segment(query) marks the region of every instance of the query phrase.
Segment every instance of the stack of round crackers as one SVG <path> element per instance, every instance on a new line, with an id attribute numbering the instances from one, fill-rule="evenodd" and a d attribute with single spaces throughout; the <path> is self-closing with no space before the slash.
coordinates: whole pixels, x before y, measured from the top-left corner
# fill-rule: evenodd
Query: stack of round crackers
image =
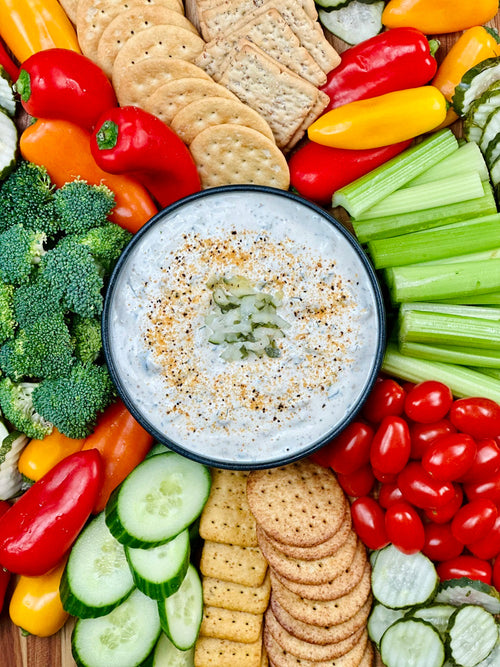
<path id="1" fill-rule="evenodd" d="M 365 548 L 352 528 L 349 504 L 332 471 L 321 467 L 306 459 L 283 467 L 250 472 L 247 482 L 247 497 L 250 509 L 255 518 L 258 543 L 269 565 L 271 584 L 270 605 L 265 615 L 264 641 L 270 664 L 279 667 L 367 667 L 374 664 L 374 650 L 365 627 L 371 607 L 371 570 Z"/>

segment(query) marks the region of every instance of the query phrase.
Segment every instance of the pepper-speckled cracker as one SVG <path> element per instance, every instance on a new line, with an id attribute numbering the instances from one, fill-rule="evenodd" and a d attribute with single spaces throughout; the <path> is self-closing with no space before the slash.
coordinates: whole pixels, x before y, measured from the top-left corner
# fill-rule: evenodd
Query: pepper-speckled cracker
<path id="1" fill-rule="evenodd" d="M 264 185 L 287 190 L 290 182 L 290 175 L 287 161 L 275 143 L 256 130 L 243 126 L 228 123 L 209 127 L 197 134 L 189 147 L 198 169 L 203 189 L 221 185 L 238 184 L 249 184 Z"/>
<path id="2" fill-rule="evenodd" d="M 314 546 L 334 536 L 341 526 L 345 513 L 345 496 L 333 472 L 314 463 L 307 459 L 276 468 L 252 471 L 248 477 L 247 488 L 247 496 L 250 508 L 257 522 L 267 534 L 280 542 L 305 547 Z"/>
<path id="3" fill-rule="evenodd" d="M 223 580 L 248 586 L 259 586 L 263 584 L 268 568 L 267 562 L 258 547 L 244 547 L 207 541 L 203 545 L 200 563 L 200 570 L 203 576 L 218 578 Z"/>
<path id="4" fill-rule="evenodd" d="M 229 123 L 235 125 L 243 125 L 259 132 L 274 142 L 274 136 L 267 122 L 253 109 L 238 100 L 234 100 L 217 97 L 205 97 L 191 103 L 179 110 L 172 120 L 171 127 L 181 138 L 188 145 L 192 142 L 195 136 L 208 127 Z"/>
<path id="5" fill-rule="evenodd" d="M 246 586 L 231 582 L 227 582 L 217 578 L 209 577 L 203 577 L 202 580 L 204 604 L 239 611 L 244 611 L 256 614 L 263 614 L 269 604 L 271 588 L 269 571 L 266 576 L 263 582 L 260 586 Z"/>

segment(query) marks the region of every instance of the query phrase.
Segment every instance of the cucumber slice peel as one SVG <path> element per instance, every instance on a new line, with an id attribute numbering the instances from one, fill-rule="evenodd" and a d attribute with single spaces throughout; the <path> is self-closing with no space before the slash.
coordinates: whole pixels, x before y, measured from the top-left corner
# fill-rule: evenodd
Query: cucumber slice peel
<path id="1" fill-rule="evenodd" d="M 455 579 L 447 580 L 440 583 L 435 599 L 436 603 L 458 606 L 465 604 L 471 605 L 472 604 L 481 606 L 492 614 L 500 614 L 500 593 L 493 587 L 481 581 L 463 577 Z"/>
<path id="2" fill-rule="evenodd" d="M 433 626 L 425 621 L 417 619 L 401 619 L 390 626 L 381 638 L 380 649 L 383 662 L 387 667 L 401 667 L 405 665 L 412 665 L 412 667 L 442 667 L 445 657 L 445 648 L 438 632 Z"/>
<path id="3" fill-rule="evenodd" d="M 179 650 L 187 650 L 193 647 L 198 636 L 203 614 L 203 595 L 200 577 L 194 566 L 190 564 L 182 585 L 176 593 L 158 602 L 160 621 L 162 630 Z"/>
<path id="4" fill-rule="evenodd" d="M 449 655 L 454 662 L 462 667 L 474 667 L 489 656 L 498 641 L 498 628 L 493 615 L 478 605 L 465 605 L 455 611 L 450 619 L 446 644 Z"/>
<path id="5" fill-rule="evenodd" d="M 473 102 L 477 99 L 494 83 L 500 79 L 500 56 L 496 56 L 485 60 L 468 70 L 463 76 L 460 83 L 456 86 L 452 101 L 453 107 L 456 113 L 461 117 L 466 115 Z"/>

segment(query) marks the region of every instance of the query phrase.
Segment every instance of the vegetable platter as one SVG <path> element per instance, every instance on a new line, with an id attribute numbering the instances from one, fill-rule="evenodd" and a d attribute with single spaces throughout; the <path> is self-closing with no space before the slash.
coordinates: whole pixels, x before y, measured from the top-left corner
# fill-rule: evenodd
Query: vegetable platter
<path id="1" fill-rule="evenodd" d="M 71 637 L 75 622 L 74 618 L 70 617 L 66 622 L 64 616 L 60 620 L 62 628 L 56 632 L 46 632 L 51 636 L 41 637 L 21 633 L 9 617 L 7 606 L 5 606 L 0 616 L 0 648 L 1 654 L 0 663 L 6 667 L 75 667 L 75 662 L 72 654 Z M 323 25 L 331 27 L 324 29 L 327 41 L 332 45 L 338 53 L 342 53 L 352 45 L 341 38 L 350 39 L 352 35 L 352 29 L 338 24 L 333 14 L 329 14 L 329 9 L 343 9 L 345 5 L 349 6 L 360 5 L 362 20 L 357 19 L 363 26 L 363 30 L 367 31 L 366 37 L 369 37 L 371 21 L 377 21 L 376 13 L 382 10 L 383 2 L 359 2 L 352 0 L 348 3 L 336 0 L 323 0 L 317 3 L 317 7 L 323 20 Z M 445 56 L 456 44 L 461 32 L 455 32 L 439 33 L 439 14 L 433 15 L 435 5 L 440 4 L 435 2 L 428 5 L 432 8 L 428 16 L 418 16 L 418 20 L 423 20 L 424 30 L 432 41 L 432 48 L 438 47 L 435 56 L 439 65 Z M 331 195 L 323 192 L 316 197 L 316 201 L 335 215 L 342 222 L 352 229 L 351 221 L 345 209 L 339 206 L 332 208 Z M 156 191 L 157 201 L 163 205 L 167 205 L 180 196 L 181 190 L 175 190 L 175 184 L 165 191 Z M 463 123 L 459 120 L 452 110 L 447 110 L 449 124 L 456 137 L 462 137 L 464 133 Z M 103 429 L 119 428 L 124 418 L 118 405 L 114 414 L 110 415 L 108 422 L 103 423 Z M 151 445 L 150 440 L 139 430 L 133 433 L 138 442 L 138 447 L 142 452 L 142 458 Z M 185 14 L 196 26 L 196 7 L 195 0 L 185 0 Z M 105 489 L 101 491 L 101 497 L 94 498 L 96 510 L 101 510 L 107 502 L 111 490 Z M 150 200 L 144 200 L 142 213 L 144 221 L 156 211 Z M 372 168 L 384 162 L 391 157 L 390 152 L 386 152 L 382 149 L 380 155 L 373 158 Z M 188 188 L 185 194 L 196 189 L 196 176 L 192 174 L 182 184 Z M 500 31 L 500 14 L 490 20 L 476 22 L 493 27 Z M 91 457 L 85 450 L 94 446 L 90 443 L 80 454 L 68 451 L 67 454 L 76 456 L 75 462 Z M 61 156 L 56 143 L 52 140 L 51 149 L 53 153 L 50 159 L 57 163 Z M 408 63 L 406 73 L 418 76 L 418 66 Z M 17 577 L 13 576 L 8 584 L 7 596 L 11 597 Z M 100 444 L 102 456 L 106 455 L 106 449 L 111 447 L 110 443 L 104 438 Z M 71 581 L 63 580 L 67 596 L 72 597 L 71 585 Z M 489 4 L 486 2 L 470 3 L 479 12 Z M 142 188 L 134 181 L 130 186 L 133 198 L 135 192 L 134 188 L 138 188 L 138 197 Z M 43 3 L 36 0 L 29 11 L 36 11 L 36 5 L 42 7 Z M 400 148 L 394 150 L 394 155 L 404 149 L 403 141 L 408 141 L 402 138 Z M 81 611 L 81 600 L 75 600 L 75 610 Z M 356 165 L 353 165 L 353 178 L 366 172 L 356 173 Z M 500 132 L 500 123 L 497 129 L 492 123 L 491 132 Z M 67 48 L 76 48 L 69 37 Z M 156 182 L 150 182 L 151 191 L 155 192 Z M 133 468 L 141 459 L 141 452 L 138 453 L 139 460 L 130 464 Z M 442 93 L 450 93 L 443 82 Z M 118 111 L 113 120 L 120 122 L 120 115 Z M 98 532 L 99 528 L 96 522 L 90 525 Z M 133 540 L 129 545 L 131 552 L 135 550 Z M 62 572 L 55 570 L 54 577 L 60 577 Z M 500 173 L 500 157 L 495 163 Z M 465 92 L 460 103 L 467 103 Z M 123 476 L 127 473 L 118 470 L 115 474 Z M 24 60 L 25 53 L 19 53 L 19 59 Z M 79 518 L 72 523 L 75 530 L 78 523 Z M 151 127 L 141 128 L 153 132 L 155 128 Z M 17 74 L 14 68 L 10 73 L 13 77 Z M 319 125 L 319 133 L 324 132 L 324 128 Z M 360 145 L 359 148 L 370 150 L 369 147 Z M 152 159 L 153 153 L 147 156 L 148 161 Z M 6 510 L 0 506 L 0 515 Z M 124 172 L 128 169 L 130 165 L 124 165 Z M 59 28 L 64 34 L 64 29 L 60 24 Z M 61 443 L 56 443 L 55 447 L 62 446 Z M 365 36 L 362 30 L 360 39 Z M 78 563 L 76 570 L 83 565 Z M 0 61 L 4 55 L 0 52 Z M 186 171 L 190 168 L 186 162 Z M 115 215 L 119 215 L 120 211 L 115 211 Z M 420 102 L 415 97 L 415 104 Z M 36 150 L 36 139 L 33 144 Z M 373 563 L 377 562 L 376 554 Z M 382 557 L 379 562 L 379 567 L 382 562 Z M 119 664 L 112 667 L 121 667 Z M 421 131 L 426 131 L 424 126 Z M 122 428 L 128 427 L 122 424 Z M 153 147 L 153 151 L 158 147 Z"/>

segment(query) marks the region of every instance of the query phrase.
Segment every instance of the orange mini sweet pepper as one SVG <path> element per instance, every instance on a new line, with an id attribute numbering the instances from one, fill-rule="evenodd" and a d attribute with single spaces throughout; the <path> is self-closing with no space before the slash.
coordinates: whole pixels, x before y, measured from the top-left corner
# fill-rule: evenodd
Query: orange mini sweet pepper
<path id="1" fill-rule="evenodd" d="M 309 139 L 323 145 L 346 149 L 366 149 L 384 146 L 407 140 L 432 130 L 445 120 L 446 112 L 446 100 L 441 92 L 433 86 L 422 86 L 422 87 L 397 91 L 369 99 L 352 102 L 328 111 L 317 119 L 308 129 Z"/>
<path id="2" fill-rule="evenodd" d="M 418 29 L 427 35 L 462 31 L 474 26 L 481 25 L 492 19 L 498 11 L 498 0 L 389 0 L 382 14 L 382 24 L 388 28 L 403 27 L 411 26 Z"/>

